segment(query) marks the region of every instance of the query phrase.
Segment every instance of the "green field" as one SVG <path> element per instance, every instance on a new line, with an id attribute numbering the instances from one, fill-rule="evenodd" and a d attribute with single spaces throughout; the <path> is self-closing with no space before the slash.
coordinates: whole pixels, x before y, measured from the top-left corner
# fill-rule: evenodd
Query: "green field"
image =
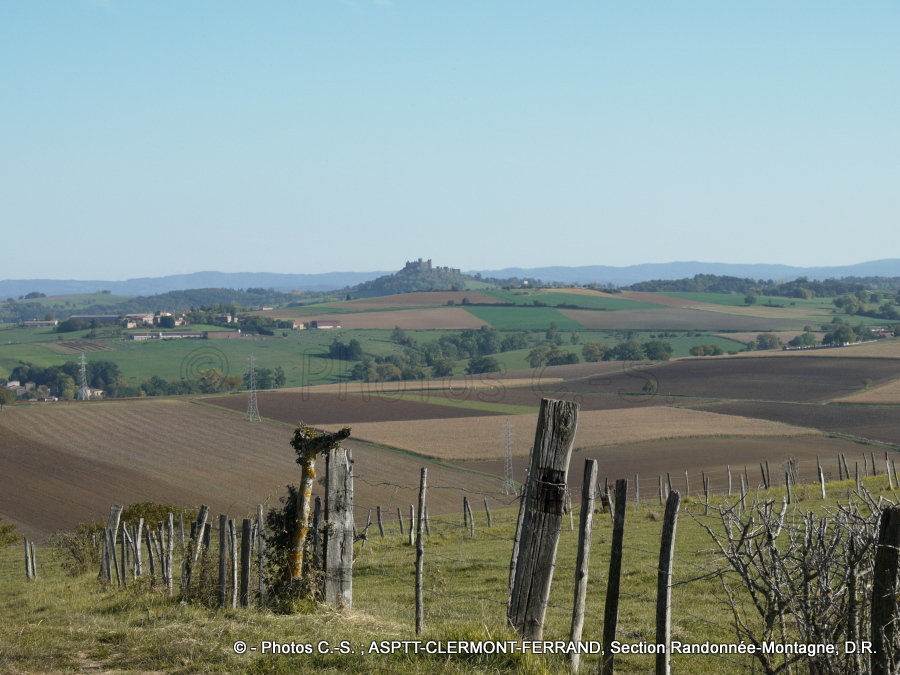
<path id="1" fill-rule="evenodd" d="M 463 306 L 466 310 L 478 318 L 488 323 L 499 330 L 547 330 L 552 322 L 556 322 L 560 330 L 582 330 L 581 324 L 563 315 L 556 309 L 549 307 L 506 307 L 484 306 Z"/>
<path id="2" fill-rule="evenodd" d="M 510 303 L 519 306 L 533 306 L 536 301 L 552 307 L 563 305 L 572 305 L 585 309 L 593 309 L 606 311 L 623 310 L 662 309 L 663 305 L 635 300 L 561 292 L 523 291 L 495 290 L 491 291 L 484 291 L 484 294 L 506 303 Z"/>
<path id="3" fill-rule="evenodd" d="M 727 306 L 747 306 L 744 300 L 745 295 L 701 292 L 666 292 L 659 294 L 667 296 Z M 820 298 L 806 299 L 771 296 L 756 296 L 755 306 L 764 307 L 769 306 L 770 301 L 773 306 L 813 308 L 820 308 L 833 309 L 832 298 Z"/>

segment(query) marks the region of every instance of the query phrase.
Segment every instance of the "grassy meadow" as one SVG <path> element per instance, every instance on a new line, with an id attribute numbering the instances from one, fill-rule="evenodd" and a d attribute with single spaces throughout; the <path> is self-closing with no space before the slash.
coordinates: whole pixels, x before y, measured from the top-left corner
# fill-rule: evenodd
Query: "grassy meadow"
<path id="1" fill-rule="evenodd" d="M 355 544 L 353 610 L 343 611 L 301 602 L 290 615 L 255 608 L 219 610 L 201 602 L 181 602 L 178 597 L 171 598 L 141 581 L 130 580 L 128 589 L 103 588 L 93 568 L 75 578 L 63 571 L 64 552 L 44 546 L 37 549 L 38 579 L 25 581 L 22 545 L 0 550 L 0 673 L 68 672 L 86 670 L 161 673 L 284 673 L 292 672 L 409 673 L 548 673 L 564 671 L 566 661 L 560 656 L 447 656 L 366 654 L 373 640 L 415 640 L 413 574 L 415 553 L 397 523 L 386 516 L 386 539 L 372 526 L 367 545 Z M 431 517 L 431 536 L 425 538 L 425 640 L 516 639 L 504 623 L 511 545 L 517 509 L 493 509 L 493 526 L 489 528 L 477 495 L 471 495 L 477 531 L 473 540 L 458 516 Z M 709 517 L 700 498 L 683 498 L 677 532 L 673 583 L 673 639 L 684 642 L 734 642 L 730 609 L 724 604 L 720 582 L 712 572 L 721 564 L 704 524 L 721 531 L 714 500 Z M 627 505 L 618 631 L 619 639 L 629 643 L 654 640 L 655 600 L 662 509 L 654 494 L 651 501 Z M 564 517 L 544 633 L 545 640 L 567 640 L 571 619 L 577 535 Z M 583 638 L 587 641 L 601 641 L 612 528 L 608 513 L 595 513 Z M 258 648 L 264 640 L 315 644 L 326 639 L 333 647 L 346 640 L 354 654 L 292 655 L 235 654 L 233 645 L 238 639 Z M 818 486 L 796 486 L 789 519 L 810 511 L 822 514 L 839 500 L 845 503 L 855 486 L 847 482 L 828 484 L 829 500 L 821 501 Z M 750 657 L 728 656 L 673 655 L 673 673 L 743 673 Z M 645 673 L 653 670 L 653 655 L 618 655 L 617 673 Z M 893 498 L 884 476 L 864 480 L 875 497 Z M 784 490 L 761 492 L 759 497 L 780 503 Z M 596 668 L 596 657 L 582 656 L 582 666 L 587 673 Z M 210 598 L 215 572 L 211 564 L 205 593 Z M 400 495 L 398 502 L 415 501 L 411 490 Z M 576 453 L 569 472 L 582 471 Z M 576 529 L 580 510 L 576 502 L 573 518 Z M 358 508 L 358 528 L 366 520 Z"/>

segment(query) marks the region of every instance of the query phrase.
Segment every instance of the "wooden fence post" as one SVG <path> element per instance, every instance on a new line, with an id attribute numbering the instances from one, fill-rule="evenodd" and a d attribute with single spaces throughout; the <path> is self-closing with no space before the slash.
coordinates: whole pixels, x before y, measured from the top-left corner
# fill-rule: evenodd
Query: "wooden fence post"
<path id="1" fill-rule="evenodd" d="M 470 532 L 470 538 L 475 538 L 475 529 L 474 516 L 471 507 L 470 503 L 466 497 L 464 497 L 464 508 L 468 525 Z"/>
<path id="2" fill-rule="evenodd" d="M 251 558 L 251 537 L 252 523 L 251 519 L 245 518 L 242 522 L 241 551 L 240 592 L 240 603 L 241 607 L 249 607 L 250 564 Z"/>
<path id="3" fill-rule="evenodd" d="M 227 570 L 228 550 L 227 527 L 227 514 L 220 514 L 219 519 L 219 570 L 217 594 L 218 594 L 218 606 L 223 609 L 226 605 L 227 591 Z"/>
<path id="4" fill-rule="evenodd" d="M 624 537 L 625 513 L 625 497 L 627 490 L 627 480 L 616 480 L 616 521 L 614 525 L 613 534 L 603 626 L 603 654 L 601 658 L 600 671 L 601 675 L 612 675 L 614 671 L 614 657 L 612 645 L 616 638 Z"/>
<path id="5" fill-rule="evenodd" d="M 405 534 L 403 518 L 401 509 L 399 508 L 398 507 L 397 512 L 400 531 L 400 534 L 403 535 Z M 464 510 L 464 515 L 465 513 L 465 508 Z"/>
<path id="6" fill-rule="evenodd" d="M 411 504 L 410 507 L 409 535 L 409 543 L 410 547 L 415 546 L 415 527 L 416 517 L 415 506 Z"/>
<path id="7" fill-rule="evenodd" d="M 818 473 L 820 482 L 822 499 L 825 500 L 826 498 L 826 489 L 824 475 L 821 465 L 818 469 Z"/>
<path id="8" fill-rule="evenodd" d="M 575 573 L 575 588 L 572 620 L 570 634 L 570 642 L 576 643 L 581 641 L 584 619 L 586 594 L 589 574 L 589 564 L 592 534 L 593 516 L 595 505 L 595 496 L 598 467 L 597 460 L 587 459 L 585 463 L 582 492 L 577 559 Z M 573 672 L 577 672 L 580 656 L 577 651 L 570 654 L 570 664 Z"/>
<path id="9" fill-rule="evenodd" d="M 325 531 L 325 601 L 334 606 L 350 609 L 352 605 L 353 522 L 353 479 L 352 466 L 348 461 L 347 450 L 339 446 L 329 450 L 326 456 L 326 481 L 325 520 L 327 524 Z"/>
<path id="10" fill-rule="evenodd" d="M 377 521 L 381 537 L 384 538 L 385 536 L 385 532 L 383 524 L 382 515 L 382 510 L 380 504 L 376 508 L 377 517 Z"/>
<path id="11" fill-rule="evenodd" d="M 148 554 L 149 574 L 151 588 L 156 582 L 156 577 L 155 562 L 153 546 L 152 533 L 149 527 L 149 525 L 145 524 L 145 536 L 144 538 L 146 542 Z"/>
<path id="12" fill-rule="evenodd" d="M 760 463 L 760 467 L 762 476 L 763 484 L 764 488 L 767 489 L 769 488 L 769 484 L 767 478 L 766 469 L 764 468 L 763 463 Z"/>
<path id="13" fill-rule="evenodd" d="M 122 585 L 127 589 L 127 555 L 128 533 L 126 524 L 123 521 L 122 526 L 122 538 L 120 544 L 121 556 L 121 560 L 120 564 L 121 568 L 121 577 Z"/>
<path id="14" fill-rule="evenodd" d="M 265 520 L 263 514 L 263 508 L 260 503 L 257 508 L 258 548 L 257 546 L 258 562 L 258 596 L 259 604 L 262 608 L 266 606 L 266 582 L 265 578 L 266 564 Z"/>
<path id="15" fill-rule="evenodd" d="M 510 622 L 526 640 L 542 640 L 544 621 L 551 586 L 560 531 L 568 468 L 577 427 L 579 405 L 575 402 L 542 399 L 531 460 L 530 479 L 533 487 L 528 494 L 516 569 L 516 576 L 509 618 Z"/>
<path id="16" fill-rule="evenodd" d="M 416 566 L 415 599 L 416 604 L 415 617 L 416 635 L 421 634 L 424 629 L 424 525 L 425 502 L 427 481 L 427 468 L 421 468 L 419 497 L 418 503 L 419 509 L 419 518 L 417 523 L 416 542 Z"/>
<path id="17" fill-rule="evenodd" d="M 197 526 L 192 528 L 191 547 L 187 557 L 186 574 L 187 575 L 185 583 L 183 584 L 186 589 L 190 590 L 193 571 L 195 565 L 199 557 L 201 549 L 207 518 L 208 520 L 209 508 L 207 505 L 201 505 L 195 525 Z"/>
<path id="18" fill-rule="evenodd" d="M 487 524 L 488 528 L 492 528 L 492 517 L 489 506 L 487 496 L 484 497 L 484 502 L 487 519 Z"/>
<path id="19" fill-rule="evenodd" d="M 658 572 L 656 625 L 656 644 L 664 647 L 661 653 L 656 654 L 656 675 L 671 675 L 670 651 L 671 647 L 671 585 L 675 540 L 678 512 L 680 504 L 680 495 L 676 492 L 671 492 L 666 505 L 660 548 L 660 554 Z"/>
<path id="20" fill-rule="evenodd" d="M 117 585 L 121 585 L 121 581 L 117 555 L 115 545 L 115 534 L 111 529 L 107 529 L 106 534 L 108 542 L 108 546 L 111 556 L 111 566 L 114 570 L 116 575 Z"/>
<path id="21" fill-rule="evenodd" d="M 869 477 L 868 466 L 868 461 L 866 456 L 864 452 L 862 454 L 864 462 L 864 473 L 865 477 Z"/>
<path id="22" fill-rule="evenodd" d="M 685 471 L 686 491 L 685 495 L 689 497 L 689 482 L 688 471 Z"/>
<path id="23" fill-rule="evenodd" d="M 32 565 L 31 550 L 27 536 L 24 540 L 25 557 L 26 573 L 26 580 L 33 580 L 33 570 Z"/>
<path id="24" fill-rule="evenodd" d="M 872 675 L 888 675 L 894 672 L 899 659 L 893 648 L 897 629 L 895 618 L 897 607 L 895 591 L 900 562 L 900 507 L 894 506 L 883 509 L 880 518 L 880 531 L 875 556 L 871 608 L 871 635 L 873 651 L 871 670 Z"/>
<path id="25" fill-rule="evenodd" d="M 317 496 L 314 503 L 314 512 L 312 524 L 312 537 L 313 559 L 313 567 L 322 568 L 322 520 L 323 518 L 321 497 Z"/>
<path id="26" fill-rule="evenodd" d="M 791 487 L 791 482 L 789 473 L 785 471 L 785 481 L 787 493 L 787 504 L 791 504 L 792 500 Z"/>
<path id="27" fill-rule="evenodd" d="M 237 541 L 236 522 L 234 519 L 229 519 L 228 524 L 228 530 L 229 544 L 231 563 L 231 593 L 230 604 L 232 608 L 236 608 L 238 603 L 238 588 L 239 584 L 238 571 Z"/>
<path id="28" fill-rule="evenodd" d="M 426 504 L 423 515 L 425 526 L 426 535 L 430 536 L 430 524 L 428 514 L 428 508 Z"/>
<path id="29" fill-rule="evenodd" d="M 660 473 L 659 478 L 659 486 L 658 491 L 659 501 L 661 505 L 663 502 L 663 485 L 661 475 Z"/>
<path id="30" fill-rule="evenodd" d="M 889 487 L 892 491 L 894 488 L 893 478 L 891 474 L 891 468 L 890 463 L 887 452 L 885 452 L 886 471 L 889 481 Z"/>
<path id="31" fill-rule="evenodd" d="M 858 461 L 856 462 L 855 463 L 855 474 L 856 480 L 857 492 L 861 492 L 860 474 L 859 473 Z"/>
<path id="32" fill-rule="evenodd" d="M 167 529 L 166 554 L 167 584 L 167 591 L 170 596 L 173 592 L 173 564 L 174 542 L 174 517 L 172 513 L 168 513 Z"/>
<path id="33" fill-rule="evenodd" d="M 732 497 L 732 476 L 730 468 L 730 464 L 727 467 L 728 490 L 728 497 Z"/>
<path id="34" fill-rule="evenodd" d="M 844 479 L 843 474 L 843 468 L 842 466 L 840 453 L 839 452 L 838 459 L 839 477 L 839 481 L 841 481 Z"/>

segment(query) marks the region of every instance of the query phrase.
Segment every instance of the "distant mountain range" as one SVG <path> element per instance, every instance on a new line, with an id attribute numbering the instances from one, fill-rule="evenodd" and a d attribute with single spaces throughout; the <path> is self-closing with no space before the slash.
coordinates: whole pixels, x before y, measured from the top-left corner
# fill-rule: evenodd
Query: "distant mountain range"
<path id="1" fill-rule="evenodd" d="M 900 259 L 885 259 L 844 266 L 804 268 L 784 265 L 683 262 L 643 264 L 622 267 L 604 266 L 519 268 L 508 268 L 497 270 L 471 270 L 467 274 L 479 273 L 485 277 L 506 279 L 514 277 L 539 279 L 544 282 L 580 283 L 585 284 L 594 282 L 628 285 L 644 281 L 692 277 L 697 274 L 714 274 L 756 279 L 789 281 L 804 276 L 814 279 L 875 276 L 900 277 Z M 134 296 L 197 288 L 270 288 L 280 291 L 303 290 L 322 291 L 346 288 L 378 278 L 391 272 L 374 271 L 370 272 L 336 272 L 316 274 L 239 273 L 201 272 L 189 274 L 131 279 L 126 281 L 33 279 L 0 281 L 0 299 L 20 296 L 36 291 L 51 295 L 86 293 L 108 290 L 117 295 Z"/>

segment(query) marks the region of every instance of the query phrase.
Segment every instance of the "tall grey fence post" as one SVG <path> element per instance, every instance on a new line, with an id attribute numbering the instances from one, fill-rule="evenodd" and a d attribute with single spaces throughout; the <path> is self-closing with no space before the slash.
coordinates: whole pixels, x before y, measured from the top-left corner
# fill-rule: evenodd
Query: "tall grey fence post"
<path id="1" fill-rule="evenodd" d="M 424 629 L 424 526 L 425 501 L 427 482 L 427 468 L 421 468 L 419 497 L 418 502 L 419 516 L 416 530 L 416 566 L 415 599 L 416 606 L 415 615 L 416 635 L 421 634 Z"/>
<path id="2" fill-rule="evenodd" d="M 581 641 L 584 621 L 585 605 L 588 579 L 589 575 L 589 567 L 596 485 L 598 470 L 597 460 L 587 459 L 585 465 L 583 481 L 577 557 L 575 575 L 575 588 L 572 620 L 570 634 L 570 642 L 576 643 Z M 570 664 L 573 672 L 577 672 L 580 659 L 580 655 L 575 650 L 570 656 Z"/>
<path id="3" fill-rule="evenodd" d="M 380 504 L 376 508 L 377 520 L 378 528 L 379 526 L 380 535 L 383 539 L 385 536 L 385 534 L 382 517 L 382 510 Z"/>
<path id="4" fill-rule="evenodd" d="M 249 607 L 250 589 L 249 591 L 250 581 L 251 545 L 252 519 L 244 518 L 242 522 L 241 545 L 240 595 L 240 603 L 241 607 Z"/>
<path id="5" fill-rule="evenodd" d="M 822 499 L 825 500 L 826 498 L 826 489 L 824 475 L 821 465 L 818 469 L 818 474 L 820 482 Z"/>
<path id="6" fill-rule="evenodd" d="M 635 474 L 635 509 L 639 511 L 640 505 L 640 495 L 639 478 L 638 474 Z"/>
<path id="7" fill-rule="evenodd" d="M 664 647 L 656 656 L 656 675 L 671 675 L 671 667 L 670 651 L 671 645 L 671 586 L 675 540 L 678 512 L 680 504 L 680 495 L 674 491 L 670 493 L 666 504 L 660 548 L 658 576 L 656 624 L 656 644 Z"/>
<path id="8" fill-rule="evenodd" d="M 228 519 L 226 514 L 220 514 L 219 519 L 219 571 L 217 592 L 218 606 L 223 609 L 226 605 L 227 593 L 227 573 L 228 551 L 227 524 Z"/>
<path id="9" fill-rule="evenodd" d="M 577 427 L 579 405 L 575 402 L 542 399 L 531 458 L 530 479 L 532 486 L 528 493 L 509 618 L 511 624 L 527 640 L 542 640 L 544 621 L 552 580 L 561 526 L 568 468 Z"/>
<path id="10" fill-rule="evenodd" d="M 900 507 L 894 506 L 882 509 L 878 542 L 875 554 L 871 608 L 871 635 L 873 651 L 871 669 L 872 675 L 888 675 L 894 672 L 900 657 L 894 650 L 895 638 L 898 630 L 895 619 L 897 608 L 897 599 L 895 591 L 900 565 Z"/>
<path id="11" fill-rule="evenodd" d="M 338 447 L 328 451 L 326 459 L 325 536 L 325 601 L 333 606 L 351 608 L 352 604 L 353 522 L 353 481 L 352 466 L 348 460 L 346 448 Z"/>
<path id="12" fill-rule="evenodd" d="M 257 512 L 258 546 L 257 550 L 258 558 L 258 596 L 259 604 L 262 608 L 266 606 L 266 579 L 265 575 L 266 569 L 266 553 L 265 522 L 263 512 L 263 508 L 260 503 L 257 507 Z"/>
<path id="13" fill-rule="evenodd" d="M 730 468 L 730 465 L 728 465 L 727 468 L 728 491 L 728 497 L 732 497 L 732 476 Z"/>
<path id="14" fill-rule="evenodd" d="M 150 582 L 151 588 L 156 582 L 156 575 L 152 533 L 148 524 L 145 524 L 145 537 L 144 537 L 147 546 Z"/>
<path id="15" fill-rule="evenodd" d="M 166 549 L 167 591 L 170 596 L 173 592 L 173 578 L 174 530 L 174 517 L 172 513 L 168 513 Z"/>
<path id="16" fill-rule="evenodd" d="M 492 528 L 492 515 L 489 506 L 487 496 L 484 497 L 484 502 L 486 513 L 487 518 L 488 528 Z"/>
<path id="17" fill-rule="evenodd" d="M 231 591 L 230 606 L 236 609 L 238 602 L 238 585 L 239 587 L 238 574 L 237 541 L 236 526 L 235 519 L 229 519 L 228 524 L 228 532 L 231 566 Z"/>
<path id="18" fill-rule="evenodd" d="M 322 524 L 323 514 L 321 497 L 317 496 L 314 505 L 314 511 L 312 525 L 312 544 L 314 565 L 321 569 L 322 565 Z"/>
<path id="19" fill-rule="evenodd" d="M 891 474 L 891 468 L 890 463 L 887 452 L 885 452 L 886 471 L 889 481 L 889 487 L 892 491 L 894 488 L 893 478 Z"/>
<path id="20" fill-rule="evenodd" d="M 137 528 L 134 532 L 135 570 L 135 576 L 139 577 L 143 575 L 143 568 L 141 552 L 141 547 L 142 533 L 144 525 L 144 519 L 140 518 Z"/>
<path id="21" fill-rule="evenodd" d="M 623 552 L 625 516 L 625 500 L 627 492 L 627 480 L 621 479 L 616 481 L 616 521 L 614 525 L 613 534 L 603 626 L 603 652 L 600 670 L 601 675 L 612 675 L 614 671 L 614 655 L 612 645 L 616 638 Z"/>
<path id="22" fill-rule="evenodd" d="M 415 545 L 415 527 L 416 517 L 415 506 L 411 504 L 410 507 L 409 537 L 409 544 L 411 547 Z"/>

